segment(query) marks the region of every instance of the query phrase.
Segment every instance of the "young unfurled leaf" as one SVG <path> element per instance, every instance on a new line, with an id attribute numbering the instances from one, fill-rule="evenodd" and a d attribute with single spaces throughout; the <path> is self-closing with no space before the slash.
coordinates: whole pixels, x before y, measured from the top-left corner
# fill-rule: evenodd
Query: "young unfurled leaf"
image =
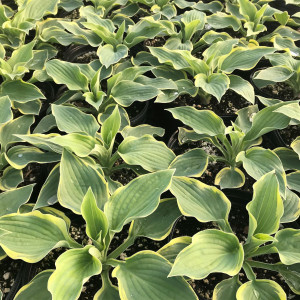
<path id="1" fill-rule="evenodd" d="M 50 277 L 48 283 L 48 289 L 52 295 L 52 300 L 59 300 L 63 299 L 70 300 L 75 300 L 79 297 L 83 285 L 91 276 L 96 275 L 101 273 L 102 269 L 102 265 L 100 259 L 100 252 L 93 246 L 89 245 L 84 248 L 80 249 L 74 249 L 67 251 L 60 256 L 56 261 L 56 269 Z"/>
<path id="2" fill-rule="evenodd" d="M 169 187 L 174 170 L 165 170 L 140 176 L 125 186 L 117 189 L 106 204 L 104 210 L 109 222 L 109 226 L 112 231 L 117 232 L 121 231 L 122 227 L 129 222 L 138 218 L 146 217 L 152 213 L 158 207 L 160 195 Z"/>
<path id="3" fill-rule="evenodd" d="M 279 184 L 274 171 L 268 173 L 263 176 L 254 184 L 253 189 L 254 189 L 253 200 L 247 205 L 247 209 L 249 213 L 249 229 L 248 238 L 249 238 L 257 233 L 272 234 L 276 232 L 279 228 L 280 220 L 283 214 L 283 202 L 280 196 L 279 191 Z"/>
<path id="4" fill-rule="evenodd" d="M 81 213 L 86 223 L 86 231 L 88 236 L 92 239 L 96 241 L 100 239 L 104 239 L 108 231 L 108 222 L 106 217 L 99 207 L 97 206 L 97 202 L 93 193 L 91 189 L 89 188 L 83 200 L 81 207 Z"/>
<path id="5" fill-rule="evenodd" d="M 220 170 L 216 176 L 215 181 L 215 185 L 220 185 L 221 190 L 222 189 L 229 188 L 238 188 L 243 186 L 245 182 L 245 176 L 243 172 L 238 168 L 234 168 L 226 167 L 221 170 Z"/>
<path id="6" fill-rule="evenodd" d="M 105 143 L 108 147 L 110 147 L 112 142 L 114 141 L 115 137 L 118 132 L 120 128 L 121 122 L 121 117 L 119 111 L 118 106 L 116 105 L 112 113 L 103 123 L 101 130 L 101 135 Z"/>

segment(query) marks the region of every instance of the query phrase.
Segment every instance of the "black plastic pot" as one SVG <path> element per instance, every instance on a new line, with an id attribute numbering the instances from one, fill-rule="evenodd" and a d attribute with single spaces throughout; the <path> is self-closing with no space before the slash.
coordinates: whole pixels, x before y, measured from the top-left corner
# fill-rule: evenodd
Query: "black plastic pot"
<path id="1" fill-rule="evenodd" d="M 64 54 L 64 60 L 70 62 L 76 62 L 77 58 L 85 54 L 90 52 L 97 51 L 97 48 L 93 48 L 92 46 L 88 45 L 70 45 Z"/>

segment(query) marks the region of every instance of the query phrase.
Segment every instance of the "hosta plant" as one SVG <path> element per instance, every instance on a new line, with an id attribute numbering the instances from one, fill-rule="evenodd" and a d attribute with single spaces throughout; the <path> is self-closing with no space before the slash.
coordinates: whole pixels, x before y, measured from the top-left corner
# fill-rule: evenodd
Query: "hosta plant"
<path id="1" fill-rule="evenodd" d="M 36 0 L 20 0 L 15 2 L 18 4 L 18 9 L 16 13 L 8 6 L 0 4 L 0 40 L 2 45 L 6 47 L 15 48 L 15 49 L 24 44 L 25 38 L 29 34 L 30 30 L 35 29 L 37 21 L 41 20 L 45 15 L 52 14 L 56 14 L 60 0 L 46 0 L 42 1 Z"/>
<path id="2" fill-rule="evenodd" d="M 80 295 L 83 284 L 92 276 L 101 274 L 102 284 L 94 297 L 95 300 L 106 299 L 153 299 L 153 295 L 150 291 L 154 291 L 157 298 L 162 299 L 167 295 L 173 299 L 198 299 L 187 282 L 181 276 L 167 277 L 173 267 L 163 256 L 152 251 L 141 251 L 124 260 L 117 259 L 134 241 L 138 236 L 144 236 L 157 240 L 162 240 L 170 232 L 172 224 L 180 215 L 175 199 L 165 199 L 160 202 L 160 195 L 170 186 L 173 170 L 167 170 L 141 176 L 124 187 L 120 188 L 108 198 L 108 189 L 105 196 L 96 194 L 90 188 L 84 197 L 81 207 L 81 213 L 86 223 L 86 233 L 90 240 L 89 245 L 82 245 L 74 241 L 68 234 L 70 222 L 62 213 L 54 209 L 32 211 L 32 206 L 27 205 L 18 212 L 0 218 L 0 230 L 1 240 L 0 244 L 9 256 L 15 259 L 22 259 L 28 262 L 37 262 L 46 256 L 48 252 L 57 247 L 70 248 L 56 260 L 56 270 L 46 270 L 37 275 L 32 281 L 18 292 L 15 299 L 23 299 L 34 298 L 38 292 L 40 299 L 78 299 Z M 131 223 L 128 236 L 120 246 L 112 252 L 109 247 L 116 234 L 128 223 Z M 108 273 L 113 268 L 112 276 L 117 278 L 118 287 L 112 284 Z M 22 221 L 22 228 L 15 225 Z M 30 242 L 31 248 L 23 247 Z M 22 233 L 25 227 L 28 235 Z"/>
<path id="3" fill-rule="evenodd" d="M 28 146 L 21 146 L 17 144 L 22 140 L 14 135 L 19 134 L 28 134 L 30 131 L 30 127 L 34 122 L 34 117 L 31 115 L 26 115 L 13 119 L 13 114 L 11 109 L 12 105 L 8 96 L 0 97 L 0 169 L 1 173 L 0 180 L 0 190 L 7 191 L 15 189 L 23 180 L 23 176 L 22 169 L 32 162 L 37 162 L 44 163 L 56 161 L 58 157 L 56 154 L 45 153 L 37 148 Z M 11 164 L 8 156 L 16 156 L 19 158 L 19 162 L 15 164 Z M 0 202 L 0 205 L 3 209 L 0 214 L 5 212 L 5 206 L 9 203 Z M 2 193 L 1 198 L 3 199 L 10 194 Z"/>
<path id="4" fill-rule="evenodd" d="M 174 262 L 169 277 L 178 276 L 185 276 L 189 278 L 198 280 L 206 278 L 209 274 L 217 272 L 228 274 L 232 278 L 221 281 L 214 289 L 213 300 L 235 300 L 262 299 L 269 300 L 280 299 L 284 300 L 287 296 L 279 284 L 269 279 L 257 279 L 254 269 L 259 268 L 279 272 L 294 293 L 300 294 L 299 278 L 300 272 L 299 266 L 300 260 L 298 248 L 300 229 L 286 228 L 280 228 L 281 221 L 289 212 L 284 209 L 284 204 L 279 192 L 279 185 L 275 172 L 271 171 L 258 180 L 254 185 L 253 199 L 248 203 L 247 208 L 249 219 L 248 235 L 246 241 L 242 243 L 232 230 L 228 220 L 231 207 L 230 202 L 224 194 L 214 187 L 206 185 L 195 179 L 190 179 L 182 177 L 173 177 L 171 191 L 177 199 L 181 211 L 184 215 L 194 217 L 201 222 L 208 222 L 213 221 L 217 223 L 220 229 L 210 229 L 199 232 L 192 237 L 179 237 L 160 249 L 159 253 Z M 279 254 L 279 263 L 270 263 L 263 260 L 264 254 Z M 239 280 L 239 274 L 243 268 L 246 275 L 247 281 L 242 284 Z M 257 256 L 262 259 L 256 260 Z"/>
<path id="5" fill-rule="evenodd" d="M 45 151 L 59 156 L 60 162 L 54 167 L 41 190 L 36 207 L 47 206 L 54 203 L 58 200 L 60 204 L 72 210 L 76 213 L 80 213 L 81 202 L 89 186 L 93 187 L 98 190 L 103 186 L 108 186 L 111 193 L 122 184 L 117 181 L 110 179 L 115 172 L 128 168 L 139 174 L 167 169 L 175 158 L 175 154 L 162 142 L 156 140 L 153 135 L 164 135 L 163 129 L 146 125 L 134 127 L 126 126 L 121 131 L 120 127 L 122 121 L 117 105 L 112 112 L 104 121 L 99 132 L 100 125 L 92 115 L 86 114 L 74 107 L 59 105 L 52 105 L 52 112 L 55 118 L 58 129 L 67 134 L 43 134 L 37 133 L 17 136 L 21 139 Z M 17 164 L 21 158 L 15 155 L 11 157 L 8 152 L 8 158 L 11 164 Z M 122 142 L 115 142 L 116 135 L 120 131 L 124 138 Z M 122 158 L 123 163 L 117 164 L 115 163 Z M 72 154 L 63 150 L 68 149 Z"/>
<path id="6" fill-rule="evenodd" d="M 96 60 L 88 64 L 77 64 L 54 59 L 46 63 L 46 70 L 56 83 L 61 84 L 66 84 L 69 90 L 77 91 L 81 91 L 85 100 L 99 112 L 104 112 L 110 104 L 116 103 L 126 108 L 136 101 L 143 102 L 155 98 L 160 94 L 162 94 L 162 90 L 177 89 L 177 86 L 172 81 L 162 77 L 156 78 L 150 78 L 144 74 L 152 69 L 152 67 L 142 66 L 133 66 L 130 62 L 126 61 L 122 64 L 118 65 L 113 69 L 112 66 L 106 67 Z M 102 88 L 105 82 L 106 88 Z"/>
<path id="7" fill-rule="evenodd" d="M 228 27 L 232 28 L 235 31 L 237 31 L 248 39 L 256 39 L 257 35 L 267 30 L 267 27 L 263 24 L 267 21 L 276 21 L 280 23 L 278 24 L 284 25 L 288 22 L 289 16 L 286 12 L 282 12 L 273 8 L 267 4 L 260 5 L 249 0 L 238 0 L 233 2 L 227 1 L 226 6 L 226 12 L 217 12 L 207 17 L 207 21 L 209 25 L 216 29 L 222 29 Z"/>
<path id="8" fill-rule="evenodd" d="M 243 186 L 245 182 L 245 177 L 240 168 L 241 164 L 248 174 L 256 180 L 269 171 L 275 169 L 279 180 L 281 193 L 285 198 L 285 186 L 286 182 L 285 173 L 281 162 L 277 155 L 270 150 L 259 147 L 253 147 L 261 144 L 263 135 L 275 129 L 283 129 L 289 125 L 292 118 L 283 113 L 292 109 L 299 114 L 299 101 L 292 101 L 288 102 L 282 102 L 263 109 L 259 111 L 256 105 L 239 110 L 237 119 L 231 126 L 226 127 L 222 119 L 213 112 L 206 110 L 198 110 L 192 107 L 180 107 L 169 109 L 175 118 L 180 120 L 186 125 L 193 129 L 179 128 L 179 143 L 184 143 L 190 141 L 194 141 L 205 140 L 211 143 L 218 149 L 220 154 L 216 156 L 210 156 L 211 160 L 218 161 L 227 165 L 216 176 L 215 183 L 223 188 L 237 188 Z M 191 155 L 191 159 L 197 160 L 197 156 Z"/>
<path id="9" fill-rule="evenodd" d="M 254 90 L 250 83 L 239 76 L 231 74 L 234 70 L 247 70 L 253 68 L 263 56 L 274 52 L 274 48 L 257 46 L 254 44 L 246 46 L 239 43 L 239 39 L 229 39 L 224 41 L 217 41 L 203 52 L 203 59 L 199 59 L 191 55 L 190 51 L 184 50 L 172 50 L 165 47 L 149 47 L 151 54 L 158 59 L 159 63 L 170 65 L 176 70 L 182 70 L 186 72 L 195 79 L 194 85 L 199 89 L 198 93 L 204 103 L 208 103 L 213 95 L 219 101 L 228 89 L 231 89 L 252 103 L 254 103 Z"/>

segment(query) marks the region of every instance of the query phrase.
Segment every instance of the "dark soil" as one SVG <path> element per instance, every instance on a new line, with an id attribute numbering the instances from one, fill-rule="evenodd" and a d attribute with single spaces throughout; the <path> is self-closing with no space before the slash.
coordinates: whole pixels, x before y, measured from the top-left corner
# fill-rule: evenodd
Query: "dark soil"
<path id="1" fill-rule="evenodd" d="M 188 95 L 182 95 L 177 98 L 174 102 L 175 106 L 192 106 L 198 109 L 207 110 L 211 110 L 220 116 L 236 114 L 235 113 L 239 110 L 252 104 L 232 90 L 228 90 L 222 98 L 220 102 L 213 96 L 209 104 L 205 104 L 201 103 L 199 96 L 194 98 Z"/>
<path id="2" fill-rule="evenodd" d="M 229 217 L 229 222 L 233 231 L 236 235 L 242 244 L 246 241 L 248 230 L 248 216 L 244 204 L 242 204 L 243 198 L 240 205 L 233 204 Z M 214 222 L 202 223 L 198 222 L 195 218 L 182 216 L 178 221 L 173 232 L 173 238 L 181 236 L 192 236 L 200 231 L 208 229 L 218 229 L 218 225 Z M 216 274 L 211 274 L 202 280 L 192 280 L 189 282 L 198 296 L 208 300 L 212 299 L 213 291 L 216 285 L 224 279 L 230 278 L 228 275 L 220 273 L 214 273 Z M 285 291 L 289 299 L 293 299 L 295 295 L 289 288 L 281 276 L 275 272 L 262 269 L 253 269 L 258 279 L 270 279 L 276 281 Z M 270 263 L 275 263 L 279 262 L 278 254 L 272 254 L 270 255 L 256 257 L 255 260 Z M 243 283 L 247 282 L 247 279 L 243 270 L 241 270 L 239 274 L 239 280 Z"/>
<path id="3" fill-rule="evenodd" d="M 280 130 L 279 131 L 280 134 L 286 146 L 290 146 L 291 143 L 299 136 L 300 136 L 300 126 L 296 125 L 291 125 L 284 129 Z"/>
<path id="4" fill-rule="evenodd" d="M 111 174 L 111 179 L 115 181 L 119 182 L 123 185 L 125 185 L 132 181 L 133 179 L 137 177 L 136 173 L 131 169 L 124 168 L 121 170 L 114 171 L 112 175 Z M 122 160 L 118 160 L 120 161 L 117 161 L 116 166 L 121 163 Z"/>
<path id="5" fill-rule="evenodd" d="M 87 64 L 94 60 L 99 59 L 99 58 L 96 51 L 90 51 L 88 52 L 87 52 L 81 55 L 77 56 L 75 60 L 74 59 L 74 63 L 83 63 Z"/>
<path id="6" fill-rule="evenodd" d="M 293 100 L 294 98 L 294 92 L 291 86 L 285 82 L 279 82 L 273 85 L 269 85 L 261 89 L 261 91 L 268 95 L 270 97 L 272 97 L 283 100 Z"/>

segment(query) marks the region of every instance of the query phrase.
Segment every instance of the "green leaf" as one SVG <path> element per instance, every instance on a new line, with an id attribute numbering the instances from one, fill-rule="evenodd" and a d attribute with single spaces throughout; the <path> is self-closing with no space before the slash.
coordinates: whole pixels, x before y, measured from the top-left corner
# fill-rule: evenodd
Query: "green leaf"
<path id="1" fill-rule="evenodd" d="M 105 180 L 101 174 L 94 168 L 81 159 L 77 157 L 65 150 L 64 149 L 62 156 L 60 167 L 60 180 L 58 188 L 58 200 L 62 206 L 66 207 L 70 209 L 77 214 L 81 214 L 81 207 L 83 199 L 87 192 L 90 186 L 97 201 L 97 205 L 101 210 L 108 199 L 108 186 Z"/>
<path id="2" fill-rule="evenodd" d="M 178 208 L 176 200 L 177 199 L 171 198 L 167 199 L 163 199 L 160 203 L 157 209 L 152 214 L 147 217 L 134 220 L 131 224 L 129 231 L 129 235 L 135 237 L 142 236 L 150 238 L 154 240 L 162 240 L 166 238 L 170 233 L 173 225 L 176 220 L 181 214 Z"/>
<path id="3" fill-rule="evenodd" d="M 14 259 L 21 259 L 27 262 L 32 263 L 38 262 L 48 254 L 52 249 L 60 247 L 78 247 L 79 245 L 68 236 L 68 227 L 64 220 L 49 214 L 43 214 L 38 211 L 28 213 L 20 214 L 15 213 L 3 216 L 0 219 L 0 235 L 1 237 L 0 244 L 7 254 Z"/>
<path id="4" fill-rule="evenodd" d="M 34 209 L 38 209 L 38 208 L 55 204 L 58 201 L 57 196 L 60 174 L 60 167 L 58 163 L 51 171 L 40 191 L 38 198 L 34 207 Z"/>
<path id="5" fill-rule="evenodd" d="M 171 240 L 171 241 L 158 250 L 157 253 L 161 255 L 169 261 L 169 262 L 174 263 L 175 260 L 179 252 L 192 243 L 192 238 L 189 236 L 182 236 Z"/>
<path id="6" fill-rule="evenodd" d="M 32 115 L 39 115 L 42 104 L 41 100 L 37 99 L 35 100 L 30 101 L 26 102 L 19 102 L 13 101 L 13 107 L 21 112 L 21 114 Z"/>
<path id="7" fill-rule="evenodd" d="M 243 172 L 238 168 L 225 167 L 219 171 L 215 178 L 215 180 L 214 184 L 216 185 L 220 185 L 221 190 L 222 189 L 231 188 L 239 188 L 243 186 L 245 182 L 245 176 Z"/>
<path id="8" fill-rule="evenodd" d="M 1 94 L 5 96 L 8 95 L 11 101 L 16 101 L 22 103 L 38 99 L 45 99 L 45 97 L 39 89 L 34 85 L 30 83 L 22 81 L 23 80 L 15 80 L 13 81 L 8 81 L 4 82 L 1 86 L 2 90 L 1 89 Z"/>
<path id="9" fill-rule="evenodd" d="M 277 148 L 273 150 L 278 157 L 279 157 L 281 161 L 285 171 L 289 170 L 300 169 L 300 158 L 298 154 L 296 153 L 294 148 L 293 148 L 293 144 L 292 142 L 291 147 L 294 149 L 293 150 L 288 148 L 282 147 Z M 297 140 L 296 138 L 295 142 Z"/>
<path id="10" fill-rule="evenodd" d="M 91 115 L 84 113 L 78 109 L 74 107 L 65 106 L 61 105 L 56 105 L 52 104 L 51 106 L 53 114 L 57 123 L 59 130 L 69 133 L 77 132 L 81 132 L 86 133 L 94 137 L 99 128 L 100 127 L 95 118 Z"/>
<path id="11" fill-rule="evenodd" d="M 110 229 L 115 232 L 120 232 L 124 225 L 135 219 L 145 217 L 153 213 L 159 204 L 159 198 L 162 193 L 168 189 L 174 171 L 170 170 L 163 171 L 160 171 L 153 173 L 140 176 L 125 186 L 117 189 L 106 204 L 104 210 L 109 222 Z"/>
<path id="12" fill-rule="evenodd" d="M 179 119 L 181 121 L 186 125 L 192 127 L 196 133 L 202 134 L 210 136 L 215 136 L 219 134 L 225 134 L 225 126 L 221 118 L 217 116 L 214 112 L 207 110 L 198 110 L 192 107 L 186 106 L 184 107 L 180 107 L 168 109 L 172 114 L 175 119 Z"/>
<path id="13" fill-rule="evenodd" d="M 151 172 L 166 169 L 168 168 L 170 164 L 175 158 L 175 154 L 162 142 L 157 141 L 153 137 L 149 135 L 144 136 L 140 138 L 130 137 L 125 138 L 118 148 L 118 153 L 127 164 L 136 165 L 140 165 L 146 170 Z"/>
<path id="14" fill-rule="evenodd" d="M 215 286 L 213 293 L 213 300 L 236 300 L 236 294 L 238 289 L 241 285 L 241 284 L 236 276 L 232 278 L 223 280 Z"/>
<path id="15" fill-rule="evenodd" d="M 198 298 L 188 283 L 181 277 L 177 277 L 169 278 L 168 275 L 171 269 L 171 264 L 164 258 L 155 252 L 149 251 L 141 251 L 127 259 L 124 263 L 120 263 L 113 271 L 112 276 L 118 279 L 120 297 L 121 299 L 140 300 L 165 299 L 165 297 L 174 300 L 195 300 Z"/>
<path id="16" fill-rule="evenodd" d="M 28 134 L 30 126 L 32 125 L 34 121 L 34 117 L 32 116 L 26 115 L 17 118 L 4 124 L 4 125 L 0 127 L 0 140 L 1 148 L 6 151 L 11 143 L 13 143 L 21 141 L 20 138 L 16 137 L 17 134 Z"/>
<path id="17" fill-rule="evenodd" d="M 300 199 L 297 194 L 296 194 L 288 189 L 286 191 L 286 196 L 284 200 L 283 198 L 284 212 L 284 213 L 280 220 L 280 223 L 286 223 L 293 222 L 298 219 L 298 218 L 300 214 Z"/>
<path id="18" fill-rule="evenodd" d="M 121 105 L 122 106 L 126 107 L 130 106 L 133 102 L 138 101 L 146 101 L 156 97 L 159 93 L 159 89 L 149 85 L 144 85 L 133 81 L 127 80 L 123 80 L 118 83 L 112 88 L 111 95 L 117 103 Z"/>
<path id="19" fill-rule="evenodd" d="M 109 280 L 109 282 L 102 281 L 102 286 L 100 290 L 95 294 L 93 300 L 120 300 L 119 291 L 117 287 L 113 285 L 112 284 Z"/>
<path id="20" fill-rule="evenodd" d="M 182 177 L 173 177 L 172 184 L 170 189 L 172 193 L 176 198 L 178 202 L 178 205 L 182 213 L 187 216 L 192 216 L 196 218 L 201 222 L 205 222 L 216 221 L 223 222 L 227 221 L 231 205 L 230 201 L 227 198 L 222 192 L 215 187 L 207 185 L 197 180 L 192 178 Z"/>
<path id="21" fill-rule="evenodd" d="M 174 176 L 200 177 L 206 169 L 208 164 L 209 157 L 205 151 L 201 149 L 193 149 L 183 154 L 176 157 L 172 162 L 169 167 L 169 169 L 176 169 Z"/>
<path id="22" fill-rule="evenodd" d="M 30 42 L 30 43 L 23 45 L 13 52 L 9 60 L 7 61 L 8 63 L 15 72 L 21 67 L 25 66 L 33 57 L 33 52 L 32 50 L 35 44 L 35 41 Z"/>
<path id="23" fill-rule="evenodd" d="M 94 240 L 98 242 L 99 238 L 104 239 L 107 234 L 108 230 L 108 222 L 106 217 L 99 207 L 98 208 L 96 199 L 91 189 L 90 187 L 84 197 L 81 207 L 81 212 L 84 219 L 86 223 L 86 232 L 89 237 Z"/>
<path id="24" fill-rule="evenodd" d="M 41 19 L 45 14 L 54 14 L 54 16 L 57 12 L 57 5 L 59 1 L 60 0 L 48 0 L 44 3 L 42 3 L 38 0 L 30 0 L 32 1 L 28 1 L 24 2 L 25 5 L 23 6 L 24 10 L 22 12 L 22 20 L 26 20 L 30 19 L 37 20 Z"/>
<path id="25" fill-rule="evenodd" d="M 255 95 L 253 86 L 247 81 L 243 79 L 239 76 L 235 75 L 229 75 L 230 82 L 229 89 L 233 90 L 235 92 L 243 97 L 251 103 L 254 104 L 255 100 Z"/>
<path id="26" fill-rule="evenodd" d="M 236 296 L 237 300 L 245 300 L 243 299 L 252 300 L 262 299 L 267 300 L 284 300 L 286 299 L 286 295 L 284 291 L 280 286 L 280 285 L 273 281 L 269 280 L 256 280 L 254 281 L 249 281 L 243 284 L 238 290 Z"/>
<path id="27" fill-rule="evenodd" d="M 298 229 L 293 229 L 288 228 L 280 230 L 276 233 L 275 237 L 277 241 L 273 243 L 273 244 L 277 249 L 281 262 L 286 265 L 291 265 L 296 263 L 300 263 L 300 255 L 299 251 L 300 239 L 300 230 Z"/>
<path id="28" fill-rule="evenodd" d="M 262 70 L 256 73 L 255 74 L 253 81 L 259 88 L 261 88 L 269 84 L 271 84 L 275 82 L 282 82 L 288 80 L 293 74 L 292 70 L 290 68 L 282 66 L 273 66 L 275 67 L 270 67 Z"/>
<path id="29" fill-rule="evenodd" d="M 159 136 L 161 137 L 164 135 L 165 131 L 163 128 L 151 126 L 152 125 L 143 124 L 133 127 L 132 127 L 129 125 L 124 128 L 121 133 L 124 139 L 127 137 L 131 136 L 139 138 L 145 135 Z"/>
<path id="30" fill-rule="evenodd" d="M 14 168 L 10 166 L 6 168 L 5 168 L 1 177 L 0 178 L 0 189 L 5 190 L 10 190 L 16 188 L 23 180 L 23 172 L 20 170 L 14 169 Z"/>
<path id="31" fill-rule="evenodd" d="M 11 104 L 10 99 L 6 96 L 4 97 L 0 97 L 0 124 L 4 124 L 4 123 L 8 122 L 13 119 L 13 114 L 11 110 Z"/>
<path id="32" fill-rule="evenodd" d="M 116 105 L 112 113 L 103 123 L 101 130 L 101 135 L 105 144 L 109 147 L 110 147 L 114 140 L 116 135 L 118 132 L 120 128 L 121 122 L 121 117 L 119 112 L 118 105 Z"/>
<path id="33" fill-rule="evenodd" d="M 47 163 L 56 162 L 60 160 L 60 155 L 56 153 L 50 152 L 44 152 L 39 149 L 35 147 L 25 146 L 20 145 L 12 147 L 8 151 L 6 157 L 6 159 L 10 165 L 14 167 L 16 169 L 22 169 L 27 165 L 30 163 Z"/>
<path id="34" fill-rule="evenodd" d="M 296 191 L 300 193 L 300 171 L 296 171 L 296 172 L 289 173 L 287 176 L 287 186 L 291 189 Z"/>
<path id="35" fill-rule="evenodd" d="M 284 279 L 286 283 L 287 283 L 289 287 L 295 294 L 299 295 L 300 293 L 300 264 L 296 264 L 288 266 L 283 265 L 281 264 L 277 264 L 276 269 Z"/>
<path id="36" fill-rule="evenodd" d="M 273 53 L 275 49 L 268 47 L 260 47 L 246 48 L 238 47 L 233 49 L 229 55 L 225 55 L 219 62 L 219 68 L 223 71 L 227 73 L 232 73 L 235 69 L 244 70 L 249 70 L 253 68 L 259 61 L 265 55 Z"/>
<path id="37" fill-rule="evenodd" d="M 294 120 L 300 121 L 300 115 L 299 117 L 300 111 L 300 109 L 299 102 L 297 103 L 292 103 L 279 108 L 274 111 L 277 112 L 284 114 L 292 119 L 296 119 Z"/>
<path id="38" fill-rule="evenodd" d="M 107 68 L 111 65 L 113 65 L 120 61 L 121 59 L 126 57 L 128 54 L 128 47 L 124 45 L 120 44 L 115 47 L 109 44 L 106 44 L 106 45 L 99 47 L 98 54 L 101 63 Z"/>
<path id="39" fill-rule="evenodd" d="M 236 161 L 243 161 L 243 167 L 249 175 L 255 179 L 255 180 L 259 180 L 262 176 L 274 170 L 278 181 L 281 195 L 285 198 L 286 190 L 286 177 L 284 169 L 280 159 L 272 150 L 259 147 L 254 147 L 244 152 L 244 151 L 239 153 L 236 158 Z"/>
<path id="40" fill-rule="evenodd" d="M 59 300 L 63 299 L 68 300 L 75 300 L 79 298 L 83 285 L 91 276 L 96 275 L 101 273 L 102 269 L 102 265 L 100 259 L 100 252 L 93 246 L 89 245 L 82 249 L 75 249 L 69 250 L 62 254 L 56 261 L 56 269 L 50 277 L 48 283 L 48 289 L 52 295 L 52 300 Z"/>
<path id="41" fill-rule="evenodd" d="M 239 30 L 240 26 L 241 28 L 241 23 L 239 19 L 238 19 L 233 15 L 229 15 L 222 12 L 218 12 L 216 13 L 211 15 L 207 17 L 207 23 L 214 28 L 219 29 L 230 27 L 235 31 Z"/>
<path id="42" fill-rule="evenodd" d="M 0 216 L 1 216 L 17 212 L 20 206 L 28 202 L 30 198 L 31 194 L 33 190 L 34 184 L 33 184 L 12 190 L 6 192 L 2 192 L 0 195 Z"/>
<path id="43" fill-rule="evenodd" d="M 77 133 L 71 133 L 66 135 L 62 136 L 57 135 L 50 139 L 50 143 L 53 143 L 62 147 L 70 151 L 74 152 L 77 156 L 84 157 L 88 156 L 92 151 L 94 148 L 96 143 L 96 139 L 90 136 L 85 135 Z"/>
<path id="44" fill-rule="evenodd" d="M 257 233 L 272 234 L 276 232 L 279 228 L 280 220 L 283 214 L 283 203 L 279 193 L 279 184 L 274 171 L 273 171 L 266 174 L 259 179 L 253 186 L 254 193 L 252 201 L 247 204 L 247 209 L 249 213 L 249 229 L 248 238 Z"/>
<path id="45" fill-rule="evenodd" d="M 227 75 L 226 75 L 222 73 L 215 73 L 217 74 L 212 74 L 208 76 L 204 74 L 197 74 L 195 77 L 195 85 L 196 87 L 200 87 L 207 93 L 212 95 L 216 97 L 219 102 L 220 102 L 222 97 L 228 89 L 229 87 L 230 81 Z"/>
<path id="46" fill-rule="evenodd" d="M 194 279 L 202 279 L 206 277 L 211 273 L 219 272 L 227 274 L 231 276 L 236 275 L 240 270 L 242 266 L 244 258 L 244 253 L 242 245 L 239 242 L 236 236 L 230 233 L 226 233 L 222 231 L 213 229 L 202 231 L 193 236 L 192 243 L 180 252 L 175 261 L 171 272 L 169 276 L 185 275 Z"/>
<path id="47" fill-rule="evenodd" d="M 281 102 L 281 103 L 266 107 L 258 112 L 254 114 L 252 121 L 252 125 L 250 129 L 246 134 L 244 141 L 249 141 L 254 140 L 263 135 L 275 129 L 282 129 L 288 126 L 289 122 L 290 122 L 290 118 L 285 115 L 274 111 L 278 108 L 290 104 L 290 102 Z"/>
<path id="48" fill-rule="evenodd" d="M 55 60 L 48 61 L 45 66 L 46 66 L 46 71 L 50 77 L 52 77 L 55 83 L 60 84 L 66 84 L 69 90 L 79 90 L 89 92 L 88 84 L 88 80 L 86 76 L 82 73 L 81 73 L 80 69 L 77 65 L 72 63 L 54 59 Z"/>
<path id="49" fill-rule="evenodd" d="M 46 270 L 41 272 L 37 275 L 27 284 L 20 289 L 16 295 L 14 299 L 15 300 L 29 300 L 27 299 L 37 300 L 41 299 L 46 300 L 52 300 L 52 298 L 51 294 L 47 289 L 48 280 L 51 275 L 53 272 L 53 270 Z"/>
<path id="50" fill-rule="evenodd" d="M 298 154 L 300 160 L 300 137 L 297 137 L 291 144 L 291 148 Z"/>

